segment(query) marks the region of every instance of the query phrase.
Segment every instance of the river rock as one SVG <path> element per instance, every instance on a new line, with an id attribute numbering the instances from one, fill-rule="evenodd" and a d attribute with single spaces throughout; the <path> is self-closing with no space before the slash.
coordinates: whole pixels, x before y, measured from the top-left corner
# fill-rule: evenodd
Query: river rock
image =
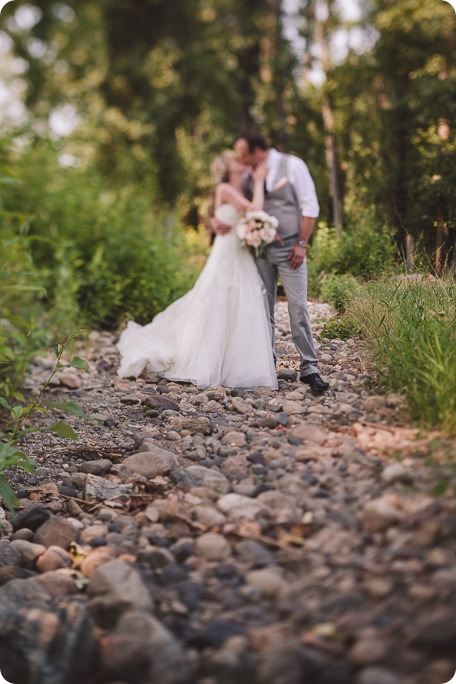
<path id="1" fill-rule="evenodd" d="M 72 542 L 76 540 L 77 536 L 77 531 L 73 525 L 60 517 L 53 516 L 36 530 L 34 537 L 34 541 L 36 544 L 40 544 L 46 547 L 54 546 L 58 546 L 68 550 Z"/>
<path id="2" fill-rule="evenodd" d="M 183 684 L 192 682 L 192 663 L 179 643 L 160 621 L 145 612 L 139 610 L 126 612 L 120 619 L 115 630 L 108 638 L 105 643 L 102 656 L 104 665 L 107 671 L 113 675 L 124 678 L 128 681 L 142 682 L 151 681 L 163 684 Z"/>
<path id="3" fill-rule="evenodd" d="M 97 568 L 91 577 L 88 588 L 88 595 L 91 599 L 90 604 L 91 611 L 101 625 L 109 625 L 116 621 L 119 616 L 130 609 L 152 611 L 153 605 L 151 597 L 138 572 L 129 564 L 121 560 L 116 559 L 108 562 Z"/>
<path id="4" fill-rule="evenodd" d="M 177 457 L 173 453 L 157 447 L 152 451 L 139 452 L 128 457 L 123 461 L 124 465 L 134 472 L 149 478 L 153 478 L 159 475 L 165 475 L 171 471 L 178 463 Z"/>

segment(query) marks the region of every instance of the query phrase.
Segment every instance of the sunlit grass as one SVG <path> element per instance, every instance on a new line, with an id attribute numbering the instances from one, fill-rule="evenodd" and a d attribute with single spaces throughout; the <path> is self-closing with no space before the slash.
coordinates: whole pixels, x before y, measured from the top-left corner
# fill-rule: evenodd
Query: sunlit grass
<path id="1" fill-rule="evenodd" d="M 409 278 L 393 279 L 369 283 L 356 294 L 347 308 L 348 316 L 366 340 L 379 373 L 386 384 L 393 389 L 406 395 L 412 417 L 427 425 L 440 426 L 451 434 L 456 433 L 456 280 L 452 277 L 437 279 L 427 277 L 417 280 Z"/>

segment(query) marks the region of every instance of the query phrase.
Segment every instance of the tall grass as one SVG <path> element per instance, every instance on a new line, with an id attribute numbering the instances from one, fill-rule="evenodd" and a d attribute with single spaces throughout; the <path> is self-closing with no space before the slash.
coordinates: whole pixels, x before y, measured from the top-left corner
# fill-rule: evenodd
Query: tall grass
<path id="1" fill-rule="evenodd" d="M 429 426 L 439 426 L 452 434 L 456 433 L 456 280 L 449 276 L 443 279 L 425 278 L 417 280 L 411 278 L 391 279 L 369 283 L 354 295 L 352 302 L 347 306 L 347 314 L 367 341 L 377 368 L 386 384 L 393 389 L 406 395 L 412 417 Z"/>

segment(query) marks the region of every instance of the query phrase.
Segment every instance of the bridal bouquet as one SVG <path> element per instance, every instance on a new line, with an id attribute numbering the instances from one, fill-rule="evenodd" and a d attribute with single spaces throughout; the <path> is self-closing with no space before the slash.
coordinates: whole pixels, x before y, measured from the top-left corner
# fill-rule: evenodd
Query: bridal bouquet
<path id="1" fill-rule="evenodd" d="M 278 220 L 274 217 L 261 210 L 253 210 L 247 212 L 245 216 L 236 224 L 236 233 L 240 240 L 242 245 L 246 245 L 252 249 L 256 256 L 260 256 L 266 247 L 276 239 L 278 223 Z"/>

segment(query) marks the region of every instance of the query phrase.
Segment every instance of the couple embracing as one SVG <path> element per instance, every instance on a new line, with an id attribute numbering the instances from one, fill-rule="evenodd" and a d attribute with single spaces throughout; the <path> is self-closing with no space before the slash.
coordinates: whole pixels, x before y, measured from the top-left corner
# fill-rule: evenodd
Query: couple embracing
<path id="1" fill-rule="evenodd" d="M 142 326 L 130 321 L 120 337 L 118 347 L 122 358 L 118 374 L 123 377 L 138 377 L 145 369 L 158 373 L 168 379 L 192 383 L 201 388 L 220 385 L 231 388 L 253 389 L 259 386 L 277 389 L 274 353 L 274 311 L 278 280 L 282 282 L 288 302 L 292 338 L 300 358 L 300 379 L 318 393 L 324 391 L 330 386 L 319 375 L 307 304 L 306 246 L 313 229 L 319 210 L 314 184 L 305 163 L 295 156 L 280 153 L 267 145 L 261 133 L 249 132 L 236 139 L 233 152 L 224 152 L 213 162 L 212 171 L 216 181 L 214 217 L 209 220 L 216 236 L 211 252 L 195 285 L 189 292 L 156 316 L 150 324 Z M 278 220 L 278 236 L 259 256 L 255 256 L 239 240 L 234 227 L 248 210 L 263 210 Z"/>

